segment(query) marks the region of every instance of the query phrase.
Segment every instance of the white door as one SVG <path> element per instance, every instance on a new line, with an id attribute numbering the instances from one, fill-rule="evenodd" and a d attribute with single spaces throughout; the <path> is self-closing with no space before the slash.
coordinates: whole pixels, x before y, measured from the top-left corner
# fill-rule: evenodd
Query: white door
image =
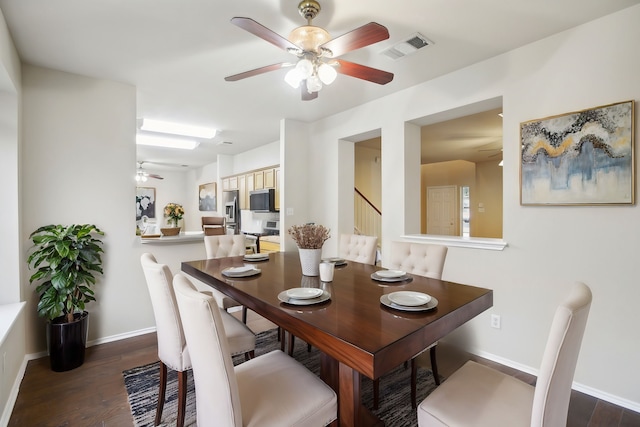
<path id="1" fill-rule="evenodd" d="M 426 208 L 427 214 L 427 234 L 440 235 L 457 235 L 456 226 L 457 222 L 456 218 L 457 214 L 457 186 L 438 186 L 436 187 L 427 187 L 427 204 Z"/>

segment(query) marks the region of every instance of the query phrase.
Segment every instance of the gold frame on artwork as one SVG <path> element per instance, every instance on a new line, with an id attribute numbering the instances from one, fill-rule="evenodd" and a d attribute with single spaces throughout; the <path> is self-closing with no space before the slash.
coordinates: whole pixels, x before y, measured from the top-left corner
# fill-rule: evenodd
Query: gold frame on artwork
<path id="1" fill-rule="evenodd" d="M 520 123 L 520 205 L 631 205 L 635 203 L 634 101 L 632 100 Z"/>

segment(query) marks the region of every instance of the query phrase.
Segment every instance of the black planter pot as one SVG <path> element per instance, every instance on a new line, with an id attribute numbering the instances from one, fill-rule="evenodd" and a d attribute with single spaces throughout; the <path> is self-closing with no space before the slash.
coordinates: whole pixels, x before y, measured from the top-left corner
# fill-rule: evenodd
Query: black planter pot
<path id="1" fill-rule="evenodd" d="M 47 323 L 47 332 L 50 362 L 52 371 L 61 372 L 71 370 L 81 366 L 84 362 L 86 344 L 88 328 L 89 313 L 85 311 L 86 312 L 74 314 L 74 322 L 66 322 L 64 316 L 59 317 Z"/>

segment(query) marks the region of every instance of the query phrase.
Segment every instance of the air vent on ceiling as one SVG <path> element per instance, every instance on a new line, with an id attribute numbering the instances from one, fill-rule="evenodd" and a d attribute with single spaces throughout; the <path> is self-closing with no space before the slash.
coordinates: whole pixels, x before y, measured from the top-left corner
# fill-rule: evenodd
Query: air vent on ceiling
<path id="1" fill-rule="evenodd" d="M 408 55 L 412 54 L 425 47 L 434 44 L 434 43 L 419 33 L 417 33 L 385 50 L 382 53 L 392 59 L 395 60 L 402 58 Z"/>

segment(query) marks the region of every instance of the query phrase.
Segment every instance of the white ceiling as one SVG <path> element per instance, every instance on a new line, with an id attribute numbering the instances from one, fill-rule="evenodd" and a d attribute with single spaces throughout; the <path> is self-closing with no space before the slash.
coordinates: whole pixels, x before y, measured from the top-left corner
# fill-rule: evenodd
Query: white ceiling
<path id="1" fill-rule="evenodd" d="M 216 161 L 216 154 L 236 154 L 279 139 L 279 120 L 287 118 L 303 121 L 314 121 L 513 49 L 607 14 L 638 4 L 640 0 L 397 0 L 393 1 L 337 0 L 320 0 L 322 10 L 313 23 L 325 28 L 334 38 L 371 21 L 387 26 L 390 39 L 346 54 L 341 58 L 394 73 L 394 81 L 384 86 L 342 75 L 330 86 L 323 89 L 315 101 L 301 101 L 299 91 L 290 88 L 283 80 L 285 71 L 280 70 L 234 82 L 223 81 L 225 76 L 280 62 L 291 61 L 294 56 L 229 23 L 232 16 L 250 17 L 284 37 L 294 28 L 305 23 L 297 11 L 298 0 L 92 0 L 0 0 L 0 6 L 22 61 L 30 64 L 129 84 L 137 86 L 138 116 L 216 127 L 220 132 L 213 141 L 204 142 L 187 156 L 182 150 L 138 149 L 138 160 L 199 166 Z M 417 32 L 423 34 L 435 44 L 395 62 L 380 52 Z M 231 141 L 232 145 L 216 145 L 222 141 Z"/>

